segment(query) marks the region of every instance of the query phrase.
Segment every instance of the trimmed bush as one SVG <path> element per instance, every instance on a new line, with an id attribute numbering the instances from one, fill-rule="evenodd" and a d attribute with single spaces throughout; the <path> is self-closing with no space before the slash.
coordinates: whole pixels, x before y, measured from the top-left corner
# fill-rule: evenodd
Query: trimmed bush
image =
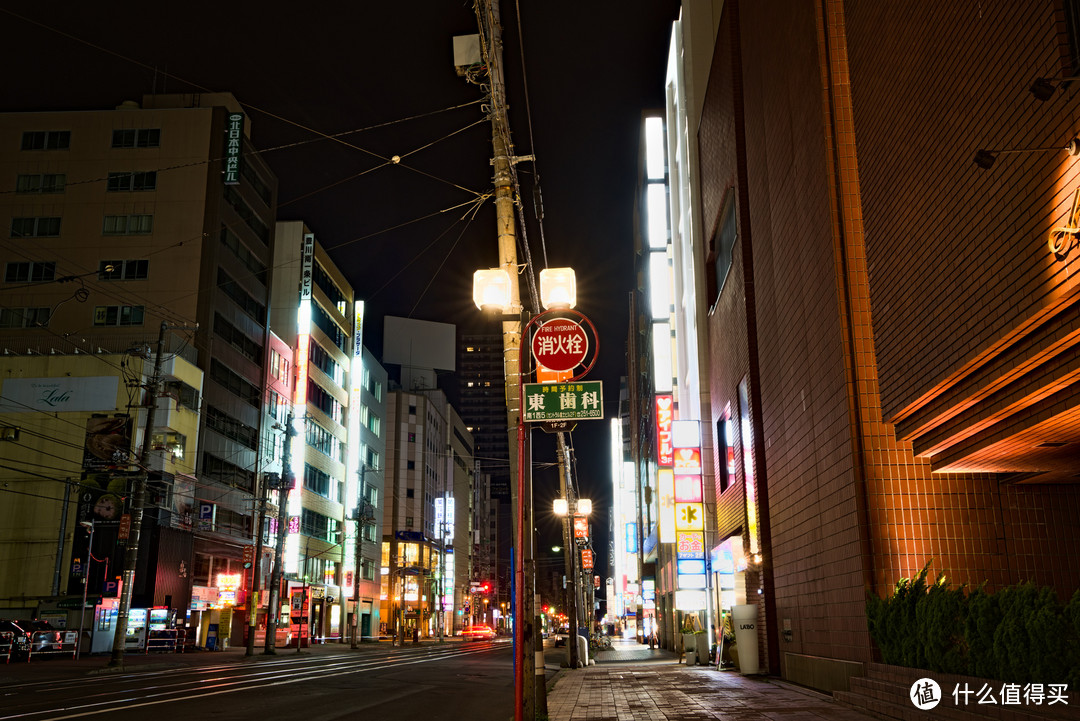
<path id="1" fill-rule="evenodd" d="M 1004 588 L 991 595 L 983 586 L 970 590 L 963 586 L 951 589 L 942 575 L 929 585 L 926 580 L 929 566 L 928 562 L 913 579 L 900 579 L 888 599 L 869 594 L 866 607 L 870 634 L 886 663 L 938 672 L 961 674 L 1016 683 L 1068 683 L 1072 689 L 1080 688 L 1080 591 L 1075 592 L 1067 604 L 1062 604 L 1052 588 L 1025 583 Z"/>

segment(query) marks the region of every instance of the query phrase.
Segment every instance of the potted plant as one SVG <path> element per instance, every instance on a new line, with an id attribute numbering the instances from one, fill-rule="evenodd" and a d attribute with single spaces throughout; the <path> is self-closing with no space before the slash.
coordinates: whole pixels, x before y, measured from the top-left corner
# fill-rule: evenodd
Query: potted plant
<path id="1" fill-rule="evenodd" d="M 725 627 L 723 635 L 723 644 L 721 656 L 721 661 L 723 666 L 731 665 L 732 667 L 737 668 L 739 663 L 738 648 L 735 639 L 734 632 Z"/>
<path id="2" fill-rule="evenodd" d="M 695 665 L 697 660 L 697 646 L 695 624 L 695 616 L 689 614 L 684 617 L 682 628 L 683 647 L 685 655 L 685 662 L 687 666 Z"/>

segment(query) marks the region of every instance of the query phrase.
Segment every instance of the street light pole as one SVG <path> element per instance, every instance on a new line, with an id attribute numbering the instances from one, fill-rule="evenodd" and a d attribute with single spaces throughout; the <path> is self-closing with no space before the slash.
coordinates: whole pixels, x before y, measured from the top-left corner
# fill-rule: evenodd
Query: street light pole
<path id="1" fill-rule="evenodd" d="M 95 527 L 93 519 L 90 520 L 80 522 L 80 525 L 88 529 L 89 535 L 87 549 L 87 558 L 84 565 L 83 582 L 84 587 L 82 597 L 82 605 L 80 611 L 80 619 L 79 632 L 75 654 L 75 660 L 79 660 L 83 643 L 83 636 L 85 620 L 85 612 L 88 589 L 90 562 L 91 563 L 92 558 L 93 539 Z"/>
<path id="2" fill-rule="evenodd" d="M 277 535 L 267 617 L 267 629 L 264 645 L 264 655 L 276 655 L 276 634 L 281 607 L 280 592 L 283 568 L 283 552 L 287 529 L 288 518 L 287 511 L 288 493 L 295 483 L 295 476 L 291 468 L 292 438 L 297 434 L 294 425 L 294 413 L 290 411 L 287 418 L 285 432 L 286 437 L 282 461 L 282 473 L 279 487 Z"/>
<path id="3" fill-rule="evenodd" d="M 153 429 L 156 418 L 157 402 L 164 351 L 165 337 L 169 325 L 163 320 L 160 327 L 152 376 L 149 380 L 146 407 L 147 412 L 141 451 L 138 461 L 139 470 L 135 478 L 131 510 L 130 529 L 122 575 L 122 586 L 114 633 L 113 646 L 109 666 L 123 669 L 127 628 L 138 558 L 142 522 L 145 503 L 149 458 Z"/>
<path id="4" fill-rule="evenodd" d="M 259 513 L 256 528 L 255 548 L 252 560 L 252 581 L 249 594 L 249 623 L 246 656 L 252 656 L 255 652 L 255 632 L 257 628 L 258 596 L 261 574 L 263 539 L 263 530 L 265 522 L 268 485 L 268 478 L 260 478 L 256 481 L 260 483 L 259 498 Z"/>

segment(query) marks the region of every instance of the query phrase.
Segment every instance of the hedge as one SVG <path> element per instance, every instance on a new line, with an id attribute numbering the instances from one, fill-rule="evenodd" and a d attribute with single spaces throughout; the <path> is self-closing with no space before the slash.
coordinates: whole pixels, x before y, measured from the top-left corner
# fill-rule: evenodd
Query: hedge
<path id="1" fill-rule="evenodd" d="M 988 594 L 983 585 L 969 590 L 966 586 L 950 587 L 942 574 L 933 583 L 927 584 L 928 562 L 913 579 L 900 579 L 888 599 L 869 594 L 866 606 L 870 633 L 885 663 L 945 673 L 959 674 L 1016 683 L 1067 683 L 1072 690 L 1080 690 L 1080 588 L 1067 603 L 1062 604 L 1053 588 L 1023 583 Z"/>

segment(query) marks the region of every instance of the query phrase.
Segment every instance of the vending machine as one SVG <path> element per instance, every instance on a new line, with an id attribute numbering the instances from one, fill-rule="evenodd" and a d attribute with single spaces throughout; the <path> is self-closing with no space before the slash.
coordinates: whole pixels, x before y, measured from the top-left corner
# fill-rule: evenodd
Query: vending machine
<path id="1" fill-rule="evenodd" d="M 130 608 L 125 636 L 125 651 L 145 651 L 148 628 L 148 609 L 142 608 Z"/>

